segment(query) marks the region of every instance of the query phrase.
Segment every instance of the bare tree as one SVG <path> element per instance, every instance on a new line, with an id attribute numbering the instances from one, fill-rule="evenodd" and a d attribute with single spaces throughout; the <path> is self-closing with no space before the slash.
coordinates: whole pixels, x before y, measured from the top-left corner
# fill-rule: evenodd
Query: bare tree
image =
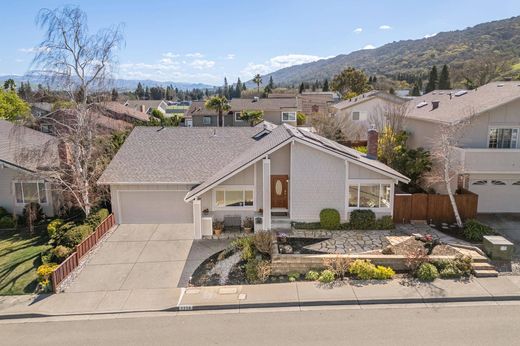
<path id="1" fill-rule="evenodd" d="M 312 117 L 311 124 L 319 135 L 335 141 L 346 141 L 359 139 L 360 134 L 364 126 L 353 121 L 347 116 L 336 115 L 336 116 L 323 115 L 321 116 Z"/>
<path id="2" fill-rule="evenodd" d="M 101 30 L 91 35 L 88 31 L 86 14 L 77 7 L 67 7 L 52 10 L 43 8 L 38 14 L 37 24 L 46 30 L 45 38 L 40 44 L 33 62 L 33 73 L 43 78 L 52 86 L 66 92 L 73 105 L 70 109 L 57 111 L 46 118 L 54 123 L 55 134 L 61 142 L 61 159 L 66 158 L 58 168 L 47 170 L 42 173 L 63 189 L 69 192 L 86 215 L 90 214 L 95 198 L 95 182 L 102 171 L 97 155 L 99 150 L 98 116 L 93 105 L 88 104 L 89 97 L 92 93 L 106 91 L 113 71 L 116 65 L 115 51 L 124 43 L 120 25 Z"/>
<path id="3" fill-rule="evenodd" d="M 511 61 L 506 57 L 497 54 L 489 53 L 491 54 L 482 55 L 475 58 L 464 63 L 460 72 L 459 72 L 464 81 L 465 86 L 469 89 L 473 89 L 486 84 L 497 78 L 503 73 L 509 70 L 511 66 Z"/>
<path id="4" fill-rule="evenodd" d="M 437 184 L 443 184 L 447 194 L 448 194 L 458 227 L 462 227 L 462 222 L 455 198 L 453 188 L 453 184 L 456 180 L 463 170 L 463 161 L 454 148 L 458 146 L 466 128 L 471 123 L 474 112 L 470 115 L 459 121 L 451 123 L 443 123 L 439 124 L 439 130 L 430 152 L 433 163 L 432 170 L 426 176 L 426 181 L 429 186 L 433 186 Z"/>

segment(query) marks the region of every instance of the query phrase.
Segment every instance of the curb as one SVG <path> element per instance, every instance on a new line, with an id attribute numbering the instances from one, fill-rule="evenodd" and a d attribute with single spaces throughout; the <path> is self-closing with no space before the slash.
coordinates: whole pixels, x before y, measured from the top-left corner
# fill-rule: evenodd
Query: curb
<path id="1" fill-rule="evenodd" d="M 414 304 L 429 303 L 445 303 L 468 302 L 493 302 L 520 301 L 520 296 L 516 295 L 508 296 L 488 296 L 454 297 L 424 298 L 368 299 L 340 300 L 292 302 L 257 303 L 210 305 L 199 305 L 195 306 L 189 305 L 183 305 L 157 310 L 140 310 L 118 311 L 62 314 L 29 313 L 9 314 L 0 315 L 0 321 L 5 320 L 28 319 L 36 318 L 78 316 L 97 316 L 119 314 L 166 312 L 203 311 L 220 311 L 225 310 L 269 308 L 329 306 L 380 305 Z"/>

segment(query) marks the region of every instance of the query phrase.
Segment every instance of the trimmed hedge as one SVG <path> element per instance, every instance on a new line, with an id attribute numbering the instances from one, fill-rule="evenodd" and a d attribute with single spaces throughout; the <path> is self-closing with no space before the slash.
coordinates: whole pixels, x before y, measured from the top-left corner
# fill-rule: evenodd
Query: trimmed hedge
<path id="1" fill-rule="evenodd" d="M 320 213 L 320 224 L 322 228 L 329 230 L 338 230 L 340 226 L 340 215 L 338 211 L 334 209 L 323 209 Z"/>
<path id="2" fill-rule="evenodd" d="M 435 280 L 435 279 L 439 277 L 439 273 L 437 269 L 433 264 L 429 263 L 422 263 L 417 270 L 415 274 L 416 277 L 421 281 L 427 282 L 431 282 Z"/>
<path id="3" fill-rule="evenodd" d="M 353 210 L 350 214 L 350 220 L 349 225 L 351 229 L 358 230 L 366 230 L 375 229 L 376 223 L 376 218 L 375 213 L 371 210 Z"/>
<path id="4" fill-rule="evenodd" d="M 85 223 L 89 225 L 94 229 L 101 224 L 102 221 L 108 217 L 109 213 L 108 209 L 102 208 L 95 212 L 93 212 L 86 218 Z"/>
<path id="5" fill-rule="evenodd" d="M 16 227 L 16 223 L 11 216 L 7 215 L 0 217 L 0 229 L 9 229 L 14 228 Z"/>
<path id="6" fill-rule="evenodd" d="M 67 247 L 72 248 L 79 244 L 92 233 L 92 229 L 90 225 L 85 224 L 76 226 L 67 231 L 64 235 L 62 241 L 63 245 Z"/>

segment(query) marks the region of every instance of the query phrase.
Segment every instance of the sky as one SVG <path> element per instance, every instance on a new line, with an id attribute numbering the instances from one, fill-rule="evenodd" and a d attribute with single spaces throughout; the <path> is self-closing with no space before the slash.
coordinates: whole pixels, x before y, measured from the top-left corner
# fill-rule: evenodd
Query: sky
<path id="1" fill-rule="evenodd" d="M 42 0 L 22 1 L 0 0 L 3 32 L 0 39 L 0 75 L 15 74 L 22 75 L 30 70 L 35 48 L 43 40 L 43 31 L 36 26 L 35 18 L 40 8 L 54 8 L 66 5 L 77 5 L 87 13 L 90 32 L 94 32 L 104 27 L 122 23 L 124 27 L 125 45 L 118 52 L 117 77 L 127 79 L 149 79 L 161 81 L 194 82 L 221 85 L 225 76 L 233 83 L 239 76 L 244 82 L 257 73 L 265 74 L 281 68 L 347 53 L 361 49 L 371 49 L 394 41 L 423 38 L 440 32 L 461 29 L 484 22 L 520 15 L 520 0 L 501 0 L 497 2 L 486 0 L 438 0 L 434 1 L 400 0 L 360 0 L 356 1 L 324 0 L 225 0 L 215 1 L 205 0 L 177 1 L 155 0 L 94 0 L 74 1 Z"/>

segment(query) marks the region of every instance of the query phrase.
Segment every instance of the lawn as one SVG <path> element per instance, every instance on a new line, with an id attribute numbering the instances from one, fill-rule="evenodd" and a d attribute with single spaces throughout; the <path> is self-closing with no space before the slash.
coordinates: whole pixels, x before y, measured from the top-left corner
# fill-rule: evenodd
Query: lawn
<path id="1" fill-rule="evenodd" d="M 45 238 L 38 236 L 31 236 L 25 232 L 7 231 L 0 231 L 0 295 L 30 294 L 35 291 L 37 283 L 37 277 L 36 270 L 41 263 L 40 258 L 40 253 L 50 248 Z"/>

